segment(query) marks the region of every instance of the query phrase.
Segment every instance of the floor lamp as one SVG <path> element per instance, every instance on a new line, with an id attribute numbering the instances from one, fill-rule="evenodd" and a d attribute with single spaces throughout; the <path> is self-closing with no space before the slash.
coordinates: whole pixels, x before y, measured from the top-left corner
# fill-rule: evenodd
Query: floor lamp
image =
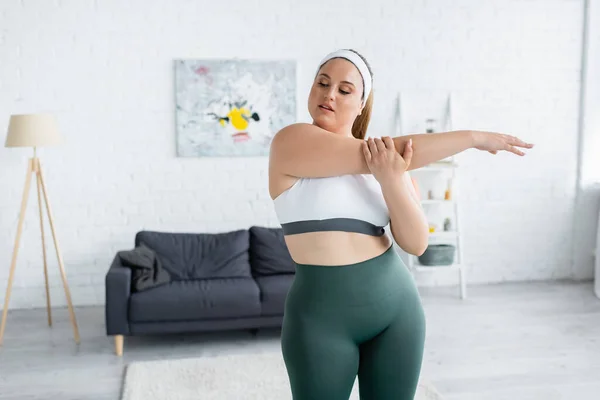
<path id="1" fill-rule="evenodd" d="M 62 257 L 60 252 L 53 219 L 41 165 L 36 151 L 38 147 L 55 145 L 60 143 L 61 139 L 55 118 L 50 114 L 24 114 L 11 116 L 9 124 L 5 147 L 33 147 L 33 157 L 29 159 L 16 236 L 13 251 L 0 328 L 0 346 L 2 343 L 14 275 L 30 189 L 33 173 L 36 177 L 37 187 L 37 193 L 41 233 L 48 320 L 48 324 L 52 327 L 52 322 L 49 290 L 44 231 L 42 200 L 45 205 L 56 252 L 71 321 L 73 327 L 75 342 L 79 343 L 80 339 L 69 288 L 67 281 Z"/>

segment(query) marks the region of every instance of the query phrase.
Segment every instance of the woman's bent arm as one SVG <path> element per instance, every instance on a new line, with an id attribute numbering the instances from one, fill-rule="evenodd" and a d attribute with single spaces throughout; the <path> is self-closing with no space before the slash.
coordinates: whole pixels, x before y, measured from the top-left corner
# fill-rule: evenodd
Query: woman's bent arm
<path id="1" fill-rule="evenodd" d="M 398 179 L 381 184 L 382 192 L 389 211 L 390 219 L 390 227 L 392 235 L 398 246 L 408 253 L 419 256 L 425 251 L 428 245 L 429 237 L 429 232 L 427 218 L 420 204 L 416 201 L 405 179 Z"/>

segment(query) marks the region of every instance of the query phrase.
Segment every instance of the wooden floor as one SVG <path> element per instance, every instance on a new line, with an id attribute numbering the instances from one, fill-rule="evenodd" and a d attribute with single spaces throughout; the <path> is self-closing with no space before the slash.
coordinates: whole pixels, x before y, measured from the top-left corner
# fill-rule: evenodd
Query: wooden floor
<path id="1" fill-rule="evenodd" d="M 591 283 L 523 283 L 469 287 L 469 298 L 461 301 L 457 298 L 455 289 L 421 289 L 428 320 L 428 330 L 423 375 L 451 400 L 520 400 L 539 399 L 600 400 L 600 300 L 593 296 Z M 3 345 L 0 349 L 0 400 L 61 399 L 119 400 L 124 369 L 130 361 L 223 354 L 234 352 L 250 352 L 267 347 L 279 348 L 279 330 L 260 331 L 256 337 L 247 332 L 175 335 L 139 338 L 126 338 L 123 358 L 114 355 L 113 340 L 104 335 L 104 316 L 102 307 L 76 308 L 82 342 L 75 346 L 66 309 L 53 309 L 54 325 L 47 327 L 45 310 L 10 310 Z"/>

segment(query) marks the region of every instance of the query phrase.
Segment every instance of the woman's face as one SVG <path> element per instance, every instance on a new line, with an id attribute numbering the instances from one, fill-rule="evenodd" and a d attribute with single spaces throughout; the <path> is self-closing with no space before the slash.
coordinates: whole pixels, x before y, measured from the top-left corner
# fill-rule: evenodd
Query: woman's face
<path id="1" fill-rule="evenodd" d="M 350 61 L 336 57 L 324 64 L 319 71 L 315 79 L 309 95 L 308 106 L 310 114 L 317 126 L 335 133 L 351 134 L 351 129 L 356 117 L 360 114 L 362 107 L 363 81 L 358 69 Z"/>

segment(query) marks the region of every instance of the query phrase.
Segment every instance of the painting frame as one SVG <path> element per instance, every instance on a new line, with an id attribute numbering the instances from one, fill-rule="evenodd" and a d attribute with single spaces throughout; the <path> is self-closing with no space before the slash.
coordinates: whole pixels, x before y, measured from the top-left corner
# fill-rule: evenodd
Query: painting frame
<path id="1" fill-rule="evenodd" d="M 227 58 L 177 58 L 173 60 L 174 76 L 175 128 L 177 157 L 268 157 L 272 137 L 282 128 L 297 121 L 297 61 L 292 59 Z"/>

